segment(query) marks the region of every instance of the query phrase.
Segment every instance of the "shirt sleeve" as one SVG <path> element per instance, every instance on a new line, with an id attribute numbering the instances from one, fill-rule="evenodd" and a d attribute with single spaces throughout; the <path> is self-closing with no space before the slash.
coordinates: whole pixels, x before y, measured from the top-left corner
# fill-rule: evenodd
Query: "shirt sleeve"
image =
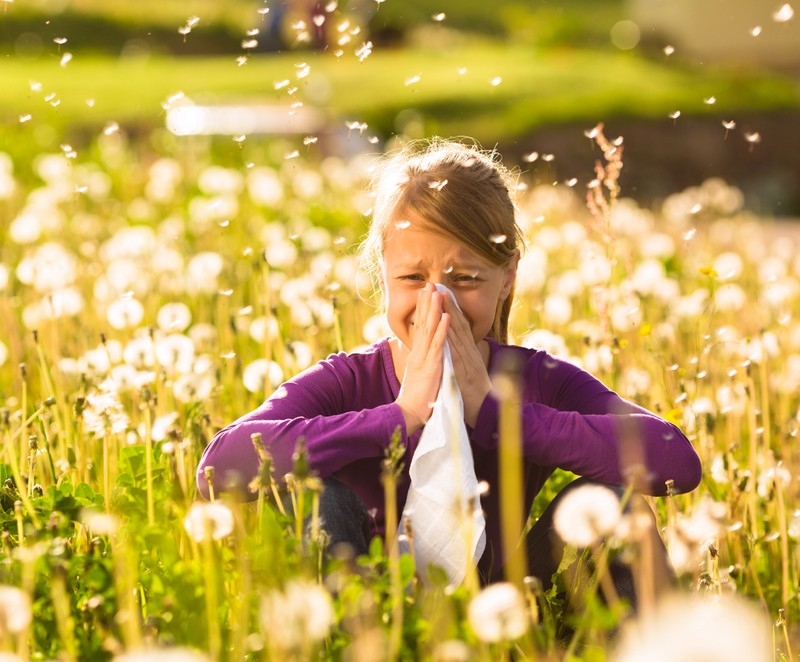
<path id="1" fill-rule="evenodd" d="M 557 467 L 607 484 L 626 485 L 635 479 L 638 490 L 655 495 L 666 495 L 668 480 L 676 492 L 690 491 L 699 484 L 701 477 L 700 460 L 689 440 L 678 427 L 658 416 L 622 398 L 580 367 L 537 351 L 526 362 L 522 370 L 522 453 L 526 461 L 541 466 Z M 473 442 L 487 448 L 498 447 L 499 402 L 490 394 L 483 403 L 472 436 Z"/>
<path id="2" fill-rule="evenodd" d="M 215 490 L 235 488 L 247 498 L 255 498 L 246 486 L 259 472 L 260 460 L 252 440 L 253 433 L 260 433 L 264 444 L 272 458 L 273 474 L 280 483 L 293 467 L 293 455 L 300 439 L 305 439 L 310 465 L 317 475 L 324 477 L 357 460 L 382 457 L 398 426 L 405 439 L 405 427 L 401 409 L 392 402 L 359 409 L 355 403 L 359 402 L 359 380 L 355 374 L 343 368 L 346 357 L 337 360 L 321 362 L 279 387 L 262 406 L 235 421 L 218 432 L 204 451 L 197 470 L 197 484 L 201 494 L 207 498 L 209 493 L 205 469 L 213 466 Z"/>

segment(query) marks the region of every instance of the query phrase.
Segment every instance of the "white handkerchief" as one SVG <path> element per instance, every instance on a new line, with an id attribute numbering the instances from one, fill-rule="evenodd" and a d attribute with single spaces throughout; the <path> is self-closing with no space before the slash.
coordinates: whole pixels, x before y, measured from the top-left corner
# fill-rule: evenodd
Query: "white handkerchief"
<path id="1" fill-rule="evenodd" d="M 463 581 L 470 563 L 476 564 L 485 549 L 485 522 L 479 499 L 478 486 L 471 449 L 464 420 L 463 401 L 456 382 L 449 343 L 444 347 L 444 360 L 442 382 L 430 418 L 426 424 L 409 467 L 411 482 L 402 518 L 408 518 L 412 526 L 413 548 L 417 567 L 424 578 L 429 563 L 443 568 L 449 577 L 451 585 L 458 585 Z M 444 285 L 437 284 L 438 290 L 452 297 L 451 293 Z M 408 551 L 408 541 L 400 548 Z"/>

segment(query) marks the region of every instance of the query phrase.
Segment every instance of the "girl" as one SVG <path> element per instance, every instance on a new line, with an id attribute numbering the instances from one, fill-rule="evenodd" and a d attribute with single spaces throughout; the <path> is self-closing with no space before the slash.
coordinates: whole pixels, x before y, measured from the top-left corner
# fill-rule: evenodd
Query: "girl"
<path id="1" fill-rule="evenodd" d="M 404 504 L 408 488 L 408 468 L 442 381 L 444 343 L 449 344 L 477 478 L 491 488 L 481 501 L 486 523 L 486 546 L 477 566 L 482 582 L 499 580 L 510 551 L 502 548 L 498 494 L 498 402 L 492 390 L 492 373 L 500 366 L 512 365 L 522 382 L 523 507 L 525 514 L 555 468 L 567 469 L 586 480 L 622 487 L 630 482 L 623 466 L 627 453 L 623 443 L 633 429 L 640 442 L 639 461 L 644 467 L 637 490 L 663 496 L 669 480 L 677 493 L 696 488 L 701 474 L 699 459 L 685 435 L 671 423 L 623 399 L 581 368 L 539 350 L 506 344 L 521 241 L 510 174 L 493 156 L 460 142 L 437 140 L 410 146 L 384 161 L 374 185 L 375 199 L 372 222 L 362 251 L 379 287 L 392 336 L 359 351 L 332 355 L 282 385 L 263 405 L 219 431 L 205 451 L 196 477 L 202 494 L 209 495 L 205 467 L 213 467 L 216 490 L 235 484 L 243 493 L 260 466 L 250 435 L 259 432 L 272 456 L 275 476 L 281 478 L 292 469 L 292 456 L 299 439 L 305 438 L 310 466 L 323 481 L 322 516 L 331 543 L 347 542 L 356 554 L 365 553 L 372 535 L 384 535 L 384 497 L 380 478 L 382 461 L 396 428 L 401 431 L 405 469 L 398 486 L 398 504 Z M 559 560 L 549 552 L 553 540 L 550 507 L 527 535 L 529 571 L 547 586 Z M 434 284 L 445 284 L 456 300 L 438 291 Z"/>

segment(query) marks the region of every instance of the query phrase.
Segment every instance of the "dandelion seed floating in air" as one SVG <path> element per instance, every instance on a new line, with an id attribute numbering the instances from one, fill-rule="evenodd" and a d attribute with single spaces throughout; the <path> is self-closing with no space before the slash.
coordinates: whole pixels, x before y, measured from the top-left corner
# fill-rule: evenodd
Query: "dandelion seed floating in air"
<path id="1" fill-rule="evenodd" d="M 250 50 L 255 49 L 258 45 L 258 39 L 246 39 L 241 42 L 241 47 L 245 50 Z"/>
<path id="2" fill-rule="evenodd" d="M 663 51 L 665 55 L 669 57 L 670 56 L 675 53 L 675 49 L 672 45 L 668 45 L 664 47 Z"/>
<path id="3" fill-rule="evenodd" d="M 430 189 L 434 189 L 440 192 L 448 183 L 448 179 L 438 181 L 434 181 L 428 184 Z"/>
<path id="4" fill-rule="evenodd" d="M 349 121 L 345 123 L 345 124 L 349 131 L 358 130 L 361 135 L 367 129 L 368 125 L 364 122 L 353 121 Z"/>
<path id="5" fill-rule="evenodd" d="M 736 127 L 736 122 L 732 120 L 728 121 L 724 120 L 722 122 L 722 126 L 723 126 L 725 130 L 725 134 L 724 138 L 727 139 L 728 133 Z"/>
<path id="6" fill-rule="evenodd" d="M 405 86 L 409 86 L 413 85 L 417 83 L 421 80 L 421 76 L 419 75 L 415 75 L 405 80 L 404 84 Z"/>
<path id="7" fill-rule="evenodd" d="M 712 96 L 703 99 L 703 103 L 707 105 L 712 105 L 716 103 L 716 97 L 712 95 Z"/>
<path id="8" fill-rule="evenodd" d="M 372 53 L 373 48 L 373 44 L 370 40 L 361 45 L 355 52 L 356 57 L 362 62 Z"/>
<path id="9" fill-rule="evenodd" d="M 794 11 L 790 4 L 786 3 L 780 7 L 780 9 L 773 14 L 773 20 L 776 22 L 787 22 L 794 17 Z"/>
<path id="10" fill-rule="evenodd" d="M 762 27 L 760 26 L 755 26 L 751 29 L 750 34 L 754 37 L 759 37 L 762 31 Z"/>
<path id="11" fill-rule="evenodd" d="M 761 136 L 759 132 L 748 132 L 744 134 L 744 138 L 749 145 L 749 150 L 752 151 L 754 146 L 755 145 L 761 142 Z"/>
<path id="12" fill-rule="evenodd" d="M 436 22 L 441 22 L 445 20 L 447 15 L 443 12 L 439 12 L 441 13 L 437 13 L 432 16 L 432 20 Z"/>
<path id="13" fill-rule="evenodd" d="M 679 118 L 681 114 L 681 111 L 677 110 L 668 114 L 668 118 L 675 120 Z"/>
<path id="14" fill-rule="evenodd" d="M 494 87 L 495 87 L 499 86 L 502 82 L 503 81 L 502 77 L 498 76 L 496 76 L 490 80 L 490 85 Z"/>
<path id="15" fill-rule="evenodd" d="M 33 115 L 29 114 L 24 114 L 26 115 L 21 115 L 19 118 L 20 123 L 25 123 L 31 120 Z"/>
<path id="16" fill-rule="evenodd" d="M 109 136 L 119 132 L 120 128 L 118 122 L 108 122 L 105 126 L 103 130 L 103 135 Z"/>

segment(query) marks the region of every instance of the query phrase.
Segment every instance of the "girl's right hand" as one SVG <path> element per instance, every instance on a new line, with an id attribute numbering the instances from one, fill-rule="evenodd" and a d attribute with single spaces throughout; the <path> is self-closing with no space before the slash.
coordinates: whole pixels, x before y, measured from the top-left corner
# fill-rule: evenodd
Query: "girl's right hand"
<path id="1" fill-rule="evenodd" d="M 442 379 L 443 353 L 451 317 L 443 311 L 443 301 L 442 296 L 431 283 L 426 283 L 418 295 L 414 324 L 413 344 L 406 358 L 405 367 L 399 394 L 395 402 L 401 407 L 405 421 L 407 435 L 411 435 L 424 425 L 430 416 Z"/>

